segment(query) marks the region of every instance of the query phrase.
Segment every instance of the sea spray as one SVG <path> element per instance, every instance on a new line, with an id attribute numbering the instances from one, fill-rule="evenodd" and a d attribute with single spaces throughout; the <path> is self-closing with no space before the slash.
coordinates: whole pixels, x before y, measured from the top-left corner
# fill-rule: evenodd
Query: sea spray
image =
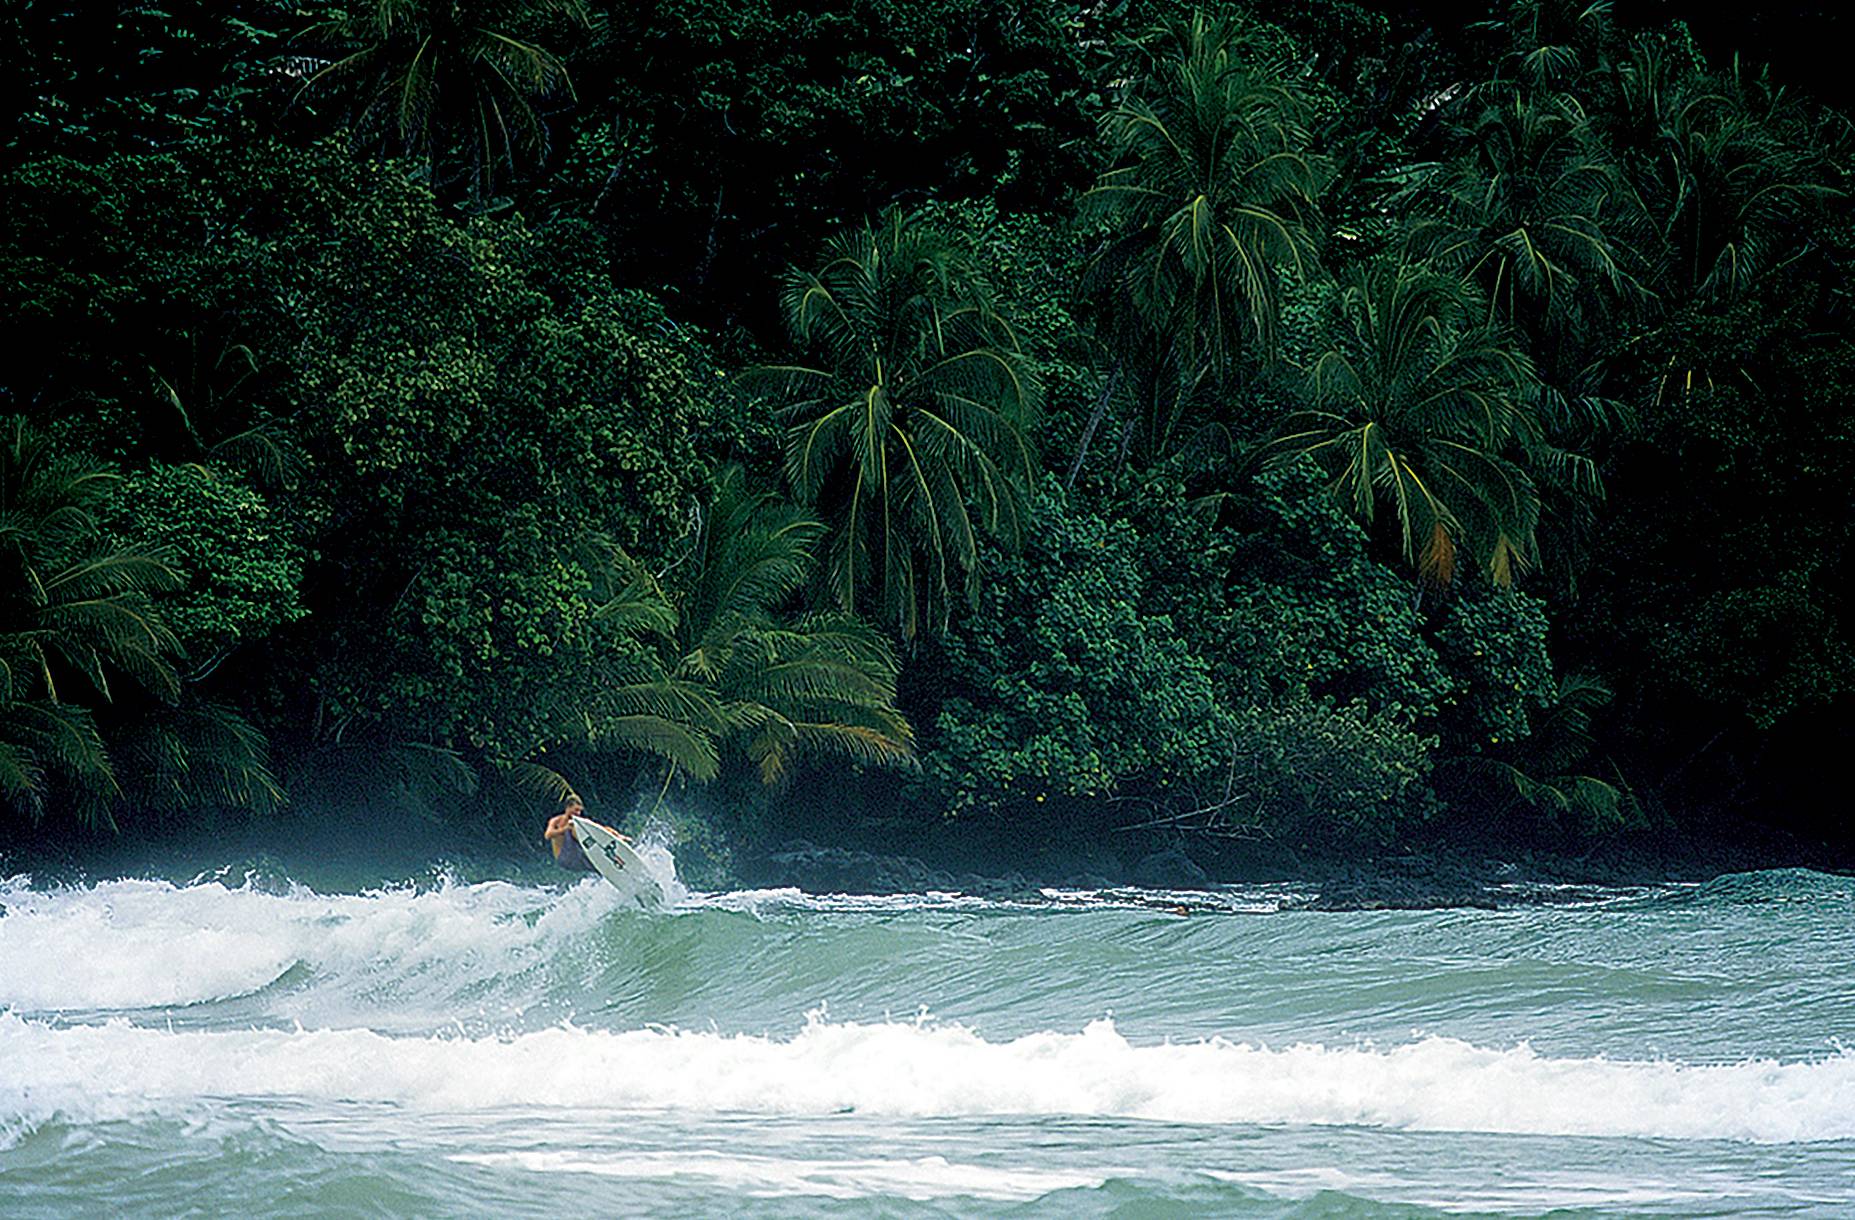
<path id="1" fill-rule="evenodd" d="M 634 843 L 635 850 L 664 895 L 666 905 L 674 907 L 689 900 L 690 892 L 679 878 L 673 850 L 675 830 L 666 820 L 659 818 L 648 822 Z"/>
<path id="2" fill-rule="evenodd" d="M 334 984 L 377 1016 L 384 997 L 406 1006 L 422 999 L 441 1008 L 466 988 L 480 988 L 488 978 L 513 978 L 556 959 L 564 943 L 618 907 L 602 883 L 588 877 L 563 894 L 495 882 L 395 887 L 348 895 L 322 895 L 300 885 L 278 894 L 265 887 L 229 887 L 217 881 L 178 887 L 166 881 L 124 880 L 38 891 L 18 878 L 0 883 L 0 1007 L 30 1012 L 84 1012 L 177 1007 L 227 1000 L 258 992 L 299 964 L 311 974 Z"/>

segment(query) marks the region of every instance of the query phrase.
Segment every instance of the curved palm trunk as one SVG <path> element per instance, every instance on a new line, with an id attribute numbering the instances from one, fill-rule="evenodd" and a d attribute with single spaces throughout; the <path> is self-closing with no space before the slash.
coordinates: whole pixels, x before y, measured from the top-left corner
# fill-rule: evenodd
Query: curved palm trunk
<path id="1" fill-rule="evenodd" d="M 1076 454 L 1070 466 L 1064 482 L 1065 491 L 1071 490 L 1078 476 L 1095 433 L 1106 415 L 1107 408 L 1122 373 L 1123 363 L 1118 359 L 1105 382 L 1079 442 Z"/>

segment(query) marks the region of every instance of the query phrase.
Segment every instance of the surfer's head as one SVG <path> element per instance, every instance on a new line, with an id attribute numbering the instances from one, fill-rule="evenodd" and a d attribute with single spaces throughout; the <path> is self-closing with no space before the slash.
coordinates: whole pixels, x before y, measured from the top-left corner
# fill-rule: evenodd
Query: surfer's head
<path id="1" fill-rule="evenodd" d="M 565 798 L 560 813 L 565 816 L 571 817 L 578 816 L 584 812 L 584 806 L 582 800 L 575 794 L 570 794 Z"/>

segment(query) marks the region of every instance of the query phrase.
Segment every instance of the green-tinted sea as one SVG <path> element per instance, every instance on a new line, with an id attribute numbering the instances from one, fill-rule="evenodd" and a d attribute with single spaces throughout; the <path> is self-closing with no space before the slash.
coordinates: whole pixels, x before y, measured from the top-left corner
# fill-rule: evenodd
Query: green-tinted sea
<path id="1" fill-rule="evenodd" d="M 950 895 L 819 897 L 784 891 L 685 894 L 661 913 L 622 909 L 600 881 L 488 880 L 446 872 L 351 887 L 235 865 L 208 874 L 55 882 L 20 875 L 0 882 L 0 1216 L 1022 1216 L 1026 1217 L 1855 1216 L 1855 881 L 1798 870 L 1625 890 L 1515 888 L 1498 911 L 1297 913 L 1293 884 L 1182 894 L 1054 891 L 1013 903 Z"/>

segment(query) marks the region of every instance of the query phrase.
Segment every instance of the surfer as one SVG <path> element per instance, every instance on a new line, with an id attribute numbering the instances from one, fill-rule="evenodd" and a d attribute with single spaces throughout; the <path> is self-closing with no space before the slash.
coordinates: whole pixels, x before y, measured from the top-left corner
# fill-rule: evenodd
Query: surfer
<path id="1" fill-rule="evenodd" d="M 584 816 L 584 804 L 577 795 L 568 795 L 561 811 L 550 819 L 544 831 L 544 839 L 550 846 L 558 866 L 569 871 L 597 871 L 585 855 L 576 837 L 571 830 L 572 819 Z M 607 827 L 603 827 L 622 841 L 630 844 L 631 839 Z"/>

